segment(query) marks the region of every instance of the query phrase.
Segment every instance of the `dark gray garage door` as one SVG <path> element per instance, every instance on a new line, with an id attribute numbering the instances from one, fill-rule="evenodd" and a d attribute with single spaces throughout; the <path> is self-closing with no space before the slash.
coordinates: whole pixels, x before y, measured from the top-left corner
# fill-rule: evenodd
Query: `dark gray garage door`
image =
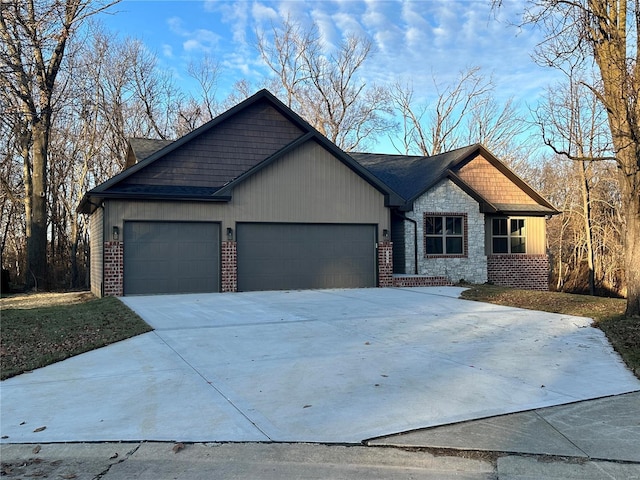
<path id="1" fill-rule="evenodd" d="M 376 229 L 375 225 L 279 224 L 247 223 L 237 225 L 238 288 L 242 291 L 298 289 L 372 287 L 376 285 L 376 255 L 375 251 Z"/>
<path id="2" fill-rule="evenodd" d="M 124 223 L 124 295 L 139 294 L 184 293 L 219 292 L 219 273 L 220 240 L 219 223 L 165 222 L 141 222 L 133 221 Z"/>

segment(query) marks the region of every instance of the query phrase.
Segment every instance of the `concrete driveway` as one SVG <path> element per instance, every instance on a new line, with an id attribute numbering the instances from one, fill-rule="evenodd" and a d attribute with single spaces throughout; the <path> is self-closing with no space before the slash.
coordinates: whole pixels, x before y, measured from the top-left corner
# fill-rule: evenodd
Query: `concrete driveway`
<path id="1" fill-rule="evenodd" d="M 250 441 L 357 443 L 369 438 L 426 427 L 544 407 L 640 390 L 640 382 L 627 370 L 600 330 L 592 328 L 588 319 L 490 305 L 457 299 L 461 288 L 368 289 L 129 297 L 122 300 L 154 327 L 155 331 L 4 381 L 0 387 L 2 443 L 125 440 Z"/>

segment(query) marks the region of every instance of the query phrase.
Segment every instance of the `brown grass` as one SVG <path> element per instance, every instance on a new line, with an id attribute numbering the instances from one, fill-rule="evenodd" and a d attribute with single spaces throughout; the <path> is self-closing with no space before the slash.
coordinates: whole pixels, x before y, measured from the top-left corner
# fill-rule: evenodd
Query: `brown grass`
<path id="1" fill-rule="evenodd" d="M 74 293 L 44 293 L 12 296 L 0 299 L 0 378 L 3 379 L 71 357 L 151 330 L 143 320 L 116 298 L 112 297 L 98 299 L 88 292 L 76 292 Z"/>

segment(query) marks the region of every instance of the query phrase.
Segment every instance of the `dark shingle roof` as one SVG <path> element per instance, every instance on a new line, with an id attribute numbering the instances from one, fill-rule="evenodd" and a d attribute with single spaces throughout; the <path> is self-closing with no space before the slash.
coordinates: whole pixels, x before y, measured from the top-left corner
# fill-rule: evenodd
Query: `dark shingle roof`
<path id="1" fill-rule="evenodd" d="M 192 198 L 204 198 L 213 195 L 220 187 L 199 187 L 189 186 L 167 185 L 119 184 L 110 189 L 108 193 L 118 195 L 122 194 L 131 196 L 138 195 L 144 196 L 149 195 L 156 197 L 169 197 Z"/>
<path id="2" fill-rule="evenodd" d="M 350 154 L 355 160 L 370 171 L 403 198 L 408 206 L 420 196 L 444 178 L 449 178 L 480 203 L 481 211 L 494 213 L 499 212 L 503 214 L 541 215 L 556 214 L 557 210 L 534 190 L 497 159 L 480 144 L 475 144 L 431 156 L 417 156 L 357 153 Z M 476 153 L 480 153 L 536 202 L 536 204 L 519 204 L 491 203 L 478 192 L 458 176 L 457 172 L 467 161 L 472 159 Z"/>
<path id="3" fill-rule="evenodd" d="M 129 138 L 129 144 L 134 153 L 137 162 L 145 159 L 173 142 L 172 140 L 149 139 L 145 138 Z"/>
<path id="4" fill-rule="evenodd" d="M 445 176 L 446 172 L 478 148 L 478 145 L 472 145 L 437 155 L 429 156 L 413 156 L 363 153 L 350 153 L 351 157 L 374 174 L 378 178 L 384 182 L 407 201 L 412 201 Z"/>
<path id="5" fill-rule="evenodd" d="M 403 202 L 400 196 L 365 168 L 331 142 L 267 90 L 262 90 L 254 95 L 188 134 L 173 142 L 149 139 L 131 139 L 127 159 L 127 169 L 85 193 L 76 211 L 91 214 L 97 207 L 101 198 L 139 198 L 144 197 L 151 200 L 158 198 L 200 199 L 214 201 L 229 201 L 234 187 L 305 142 L 312 141 L 316 142 L 385 196 L 385 205 L 400 206 Z M 264 106 L 273 110 L 283 118 L 280 122 L 296 132 L 294 136 L 290 138 L 264 128 L 265 121 L 270 128 L 274 122 L 269 118 L 249 119 L 249 127 L 230 132 L 237 135 L 228 137 L 231 143 L 239 143 L 242 148 L 233 150 L 234 145 L 214 145 L 214 150 L 221 162 L 211 161 L 211 149 L 200 149 L 199 141 L 206 132 L 218 133 L 218 137 L 225 137 L 235 121 Z M 209 181 L 214 175 L 218 181 L 206 183 L 199 177 L 193 182 L 193 175 L 180 174 L 182 183 L 187 190 L 171 190 L 175 185 L 171 162 L 179 164 L 188 173 L 204 170 Z M 253 151 L 252 156 L 244 153 L 247 148 L 260 151 Z M 225 152 L 223 147 L 232 148 L 232 152 Z M 201 155 L 192 155 L 192 150 L 197 150 Z M 184 157 L 192 163 L 185 166 Z M 210 188 L 209 193 L 197 188 Z M 169 165 L 162 165 L 165 160 Z M 266 144 L 269 148 L 261 148 Z M 197 169 L 204 165 L 204 169 Z"/>

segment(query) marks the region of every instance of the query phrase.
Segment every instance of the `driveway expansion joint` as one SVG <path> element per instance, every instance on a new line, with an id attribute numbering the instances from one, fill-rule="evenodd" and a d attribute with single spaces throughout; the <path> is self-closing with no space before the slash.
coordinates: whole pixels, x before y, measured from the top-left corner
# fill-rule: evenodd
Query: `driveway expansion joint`
<path id="1" fill-rule="evenodd" d="M 255 422 L 226 395 L 211 381 L 208 381 L 204 375 L 182 355 L 177 351 L 159 334 L 154 329 L 154 332 L 159 339 L 170 349 L 192 370 L 204 381 L 206 385 L 213 389 L 221 397 L 234 409 L 251 424 L 263 435 L 268 439 L 272 440 L 267 433 L 260 428 Z"/>

